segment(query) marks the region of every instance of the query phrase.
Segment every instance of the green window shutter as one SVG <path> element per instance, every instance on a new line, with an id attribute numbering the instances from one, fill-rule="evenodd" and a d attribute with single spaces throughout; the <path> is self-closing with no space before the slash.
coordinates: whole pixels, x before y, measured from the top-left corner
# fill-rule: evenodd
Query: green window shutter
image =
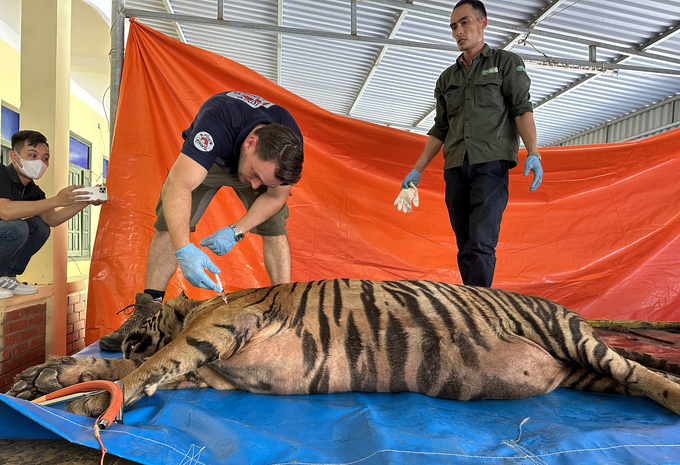
<path id="1" fill-rule="evenodd" d="M 68 257 L 75 259 L 88 259 L 91 255 L 90 246 L 91 224 L 91 207 L 88 206 L 68 221 L 68 231 L 67 235 L 68 247 Z M 73 164 L 69 164 L 69 185 L 80 184 L 90 187 L 91 181 L 91 173 Z"/>

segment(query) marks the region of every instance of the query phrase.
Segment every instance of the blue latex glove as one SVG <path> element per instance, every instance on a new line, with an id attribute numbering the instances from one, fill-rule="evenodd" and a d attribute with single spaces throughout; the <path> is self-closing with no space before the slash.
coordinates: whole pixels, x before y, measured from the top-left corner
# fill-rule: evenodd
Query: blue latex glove
<path id="1" fill-rule="evenodd" d="M 402 190 L 403 189 L 407 189 L 410 187 L 408 183 L 412 183 L 414 187 L 416 187 L 420 179 L 421 175 L 418 171 L 414 170 L 412 170 L 404 179 L 401 185 Z"/>
<path id="2" fill-rule="evenodd" d="M 229 252 L 236 243 L 234 233 L 230 227 L 226 227 L 216 231 L 216 232 L 200 241 L 200 245 L 208 248 L 217 255 L 223 255 Z"/>
<path id="3" fill-rule="evenodd" d="M 528 176 L 529 172 L 533 170 L 534 177 L 530 187 L 530 191 L 534 191 L 542 182 L 543 170 L 540 161 L 538 157 L 534 155 L 529 155 L 525 162 L 524 177 Z"/>
<path id="4" fill-rule="evenodd" d="M 209 271 L 217 275 L 221 272 L 218 267 L 212 263 L 208 256 L 204 252 L 194 245 L 190 243 L 177 251 L 175 253 L 183 274 L 190 284 L 196 287 L 213 290 L 217 292 L 222 292 L 222 287 L 209 278 L 204 269 L 205 268 Z"/>

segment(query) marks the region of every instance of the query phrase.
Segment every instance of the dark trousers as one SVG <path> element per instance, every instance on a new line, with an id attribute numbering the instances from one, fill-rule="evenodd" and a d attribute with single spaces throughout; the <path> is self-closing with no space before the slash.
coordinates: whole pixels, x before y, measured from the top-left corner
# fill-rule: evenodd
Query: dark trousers
<path id="1" fill-rule="evenodd" d="M 458 251 L 457 258 L 459 270 L 464 284 L 468 285 L 488 287 L 492 285 L 496 262 L 495 249 L 498 242 L 502 216 L 508 201 L 509 162 L 502 160 L 478 164 L 470 165 L 466 156 L 461 167 L 443 170 L 446 183 L 445 199 L 452 227 L 456 236 Z"/>
<path id="2" fill-rule="evenodd" d="M 38 217 L 31 217 L 29 218 L 5 221 L 0 219 L 0 277 L 8 276 L 13 277 L 17 275 L 23 274 L 31 258 L 44 244 L 47 240 L 51 231 L 50 227 L 46 224 Z"/>

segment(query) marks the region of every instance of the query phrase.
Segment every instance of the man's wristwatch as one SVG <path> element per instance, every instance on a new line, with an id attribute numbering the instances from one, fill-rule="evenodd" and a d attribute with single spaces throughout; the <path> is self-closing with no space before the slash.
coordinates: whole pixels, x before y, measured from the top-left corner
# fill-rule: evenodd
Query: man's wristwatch
<path id="1" fill-rule="evenodd" d="M 232 224 L 228 227 L 233 231 L 234 235 L 235 241 L 238 242 L 242 241 L 244 238 L 244 233 L 237 227 L 233 224 Z"/>

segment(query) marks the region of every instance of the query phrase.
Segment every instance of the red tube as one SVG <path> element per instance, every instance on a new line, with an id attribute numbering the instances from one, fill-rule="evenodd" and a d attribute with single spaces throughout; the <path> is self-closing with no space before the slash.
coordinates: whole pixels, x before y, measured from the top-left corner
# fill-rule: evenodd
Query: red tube
<path id="1" fill-rule="evenodd" d="M 102 389 L 108 391 L 111 395 L 111 399 L 108 409 L 100 416 L 98 425 L 100 429 L 104 429 L 116 419 L 123 406 L 124 397 L 121 387 L 112 381 L 99 380 L 95 380 L 77 384 L 55 391 L 32 401 L 32 403 L 40 403 L 76 393 L 85 393 Z"/>

